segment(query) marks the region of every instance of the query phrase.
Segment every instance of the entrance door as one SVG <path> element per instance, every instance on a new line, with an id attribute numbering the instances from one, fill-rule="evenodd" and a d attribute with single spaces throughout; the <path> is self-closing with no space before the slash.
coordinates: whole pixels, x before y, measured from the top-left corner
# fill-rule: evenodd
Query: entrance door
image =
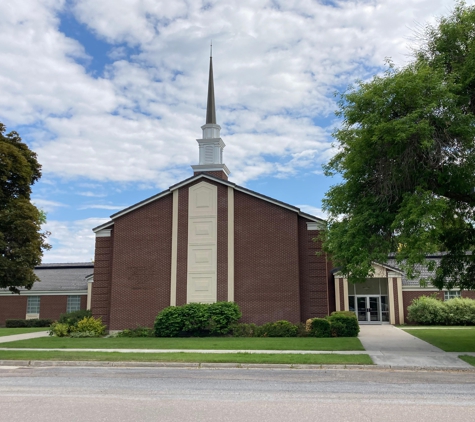
<path id="1" fill-rule="evenodd" d="M 380 296 L 356 296 L 357 304 L 357 313 L 358 321 L 364 323 L 381 323 L 381 317 Z"/>

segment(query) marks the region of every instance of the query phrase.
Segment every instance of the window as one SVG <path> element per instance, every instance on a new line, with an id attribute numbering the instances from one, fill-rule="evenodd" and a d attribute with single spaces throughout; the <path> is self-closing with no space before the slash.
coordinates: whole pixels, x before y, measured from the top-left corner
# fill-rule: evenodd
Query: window
<path id="1" fill-rule="evenodd" d="M 72 312 L 80 310 L 81 302 L 81 296 L 68 296 L 67 301 L 67 307 L 66 312 Z"/>
<path id="2" fill-rule="evenodd" d="M 444 292 L 444 300 L 446 301 L 453 298 L 460 297 L 461 297 L 461 291 L 455 291 L 449 290 Z"/>
<path id="3" fill-rule="evenodd" d="M 38 296 L 28 296 L 27 301 L 27 314 L 39 314 L 40 312 L 40 297 Z"/>

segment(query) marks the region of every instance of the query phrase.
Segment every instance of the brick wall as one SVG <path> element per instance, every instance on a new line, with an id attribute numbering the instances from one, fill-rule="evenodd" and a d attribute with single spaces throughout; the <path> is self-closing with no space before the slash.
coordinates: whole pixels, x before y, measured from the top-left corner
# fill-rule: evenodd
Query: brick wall
<path id="1" fill-rule="evenodd" d="M 172 195 L 170 194 L 116 219 L 114 225 L 110 318 L 109 329 L 113 330 L 143 326 L 152 326 L 157 313 L 170 304 L 171 256 L 172 224 Z"/>
<path id="2" fill-rule="evenodd" d="M 316 230 L 307 230 L 307 220 L 303 218 L 299 217 L 299 260 L 300 282 L 300 297 L 301 313 L 300 317 L 301 321 L 305 321 L 309 318 L 328 316 L 329 308 L 328 283 L 328 276 L 325 256 L 317 256 L 317 252 L 321 251 L 321 242 L 315 242 L 314 240 L 320 233 Z"/>
<path id="3" fill-rule="evenodd" d="M 260 324 L 284 319 L 295 323 L 300 321 L 298 234 L 298 217 L 296 213 L 241 192 L 235 190 L 235 300 L 241 308 L 243 314 L 242 321 Z"/>
<path id="4" fill-rule="evenodd" d="M 111 237 L 96 237 L 95 242 L 94 275 L 94 280 L 92 284 L 91 309 L 94 316 L 102 318 L 103 323 L 108 326 L 110 321 L 110 302 L 112 269 L 113 251 L 114 229 L 112 231 Z"/>
<path id="5" fill-rule="evenodd" d="M 27 296 L 16 295 L 0 296 L 0 326 L 5 326 L 5 319 L 25 319 L 26 315 L 27 301 Z"/>
<path id="6" fill-rule="evenodd" d="M 227 181 L 228 179 L 228 177 L 224 171 L 207 171 L 205 172 L 194 172 L 194 176 L 196 176 L 202 174 L 206 174 L 222 179 Z"/>
<path id="7" fill-rule="evenodd" d="M 393 288 L 394 306 L 395 322 L 396 324 L 400 324 L 399 307 L 398 291 L 397 286 L 397 278 L 392 278 L 393 282 Z M 393 304 L 389 304 L 390 307 Z"/>
<path id="8" fill-rule="evenodd" d="M 27 295 L 10 295 L 8 296 L 0 296 L 0 326 L 5 326 L 5 321 L 8 319 L 26 319 L 27 301 Z M 67 306 L 67 295 L 38 295 L 40 298 L 40 312 L 39 317 L 43 319 L 48 319 L 57 320 L 61 314 L 66 312 Z M 87 305 L 87 295 L 81 295 L 81 309 L 86 309 Z"/>

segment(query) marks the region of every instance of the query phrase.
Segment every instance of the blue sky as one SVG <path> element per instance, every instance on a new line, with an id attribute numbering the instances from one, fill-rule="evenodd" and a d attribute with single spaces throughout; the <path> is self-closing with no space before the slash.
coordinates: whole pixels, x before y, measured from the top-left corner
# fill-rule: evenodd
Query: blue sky
<path id="1" fill-rule="evenodd" d="M 444 0 L 361 0 L 349 1 L 281 0 L 176 1 L 148 0 L 32 0 L 0 2 L 0 119 L 10 130 L 16 130 L 37 154 L 43 168 L 43 178 L 34 186 L 33 201 L 47 212 L 52 250 L 45 253 L 44 262 L 77 262 L 93 260 L 94 237 L 91 230 L 119 210 L 155 194 L 192 175 L 191 165 L 198 163 L 198 143 L 205 118 L 209 44 L 212 39 L 218 125 L 225 144 L 224 161 L 231 171 L 231 181 L 321 216 L 321 201 L 328 186 L 339 181 L 325 178 L 321 167 L 333 154 L 331 133 L 338 124 L 334 92 L 342 90 L 356 80 L 364 80 L 381 71 L 387 56 L 400 66 L 410 60 L 408 46 L 415 43 L 414 30 L 451 10 L 455 2 Z"/>

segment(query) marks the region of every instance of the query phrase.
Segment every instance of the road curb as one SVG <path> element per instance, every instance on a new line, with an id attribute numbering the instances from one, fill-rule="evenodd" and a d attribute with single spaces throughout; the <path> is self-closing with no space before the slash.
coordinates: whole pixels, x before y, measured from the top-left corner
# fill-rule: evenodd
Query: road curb
<path id="1" fill-rule="evenodd" d="M 123 368 L 139 368 L 143 367 L 154 368 L 172 368 L 195 369 L 277 369 L 300 370 L 351 370 L 408 371 L 449 372 L 475 372 L 475 367 L 471 368 L 440 368 L 417 366 L 366 365 L 322 365 L 300 364 L 253 364 L 231 363 L 204 363 L 170 362 L 133 362 L 123 361 L 115 362 L 93 361 L 52 361 L 30 360 L 0 360 L 0 367 L 12 367 L 16 368 L 39 367 L 100 367 Z"/>

